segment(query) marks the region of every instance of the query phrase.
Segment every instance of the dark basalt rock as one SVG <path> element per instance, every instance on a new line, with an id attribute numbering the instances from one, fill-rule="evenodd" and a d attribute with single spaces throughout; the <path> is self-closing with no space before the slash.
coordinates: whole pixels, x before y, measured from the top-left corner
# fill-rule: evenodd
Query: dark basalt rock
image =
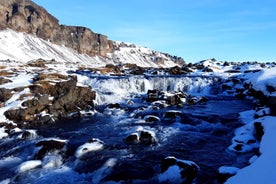
<path id="1" fill-rule="evenodd" d="M 181 117 L 182 115 L 183 114 L 179 111 L 167 111 L 166 113 L 165 111 L 164 118 L 173 119 L 178 118 L 176 117 Z"/>
<path id="2" fill-rule="evenodd" d="M 167 97 L 166 102 L 167 104 L 172 106 L 175 105 L 182 104 L 181 98 L 184 98 L 182 97 L 186 98 L 182 94 L 177 94 Z"/>
<path id="3" fill-rule="evenodd" d="M 133 134 L 127 136 L 124 140 L 126 143 L 131 144 L 138 144 L 139 142 L 139 137 L 137 133 L 133 133 Z"/>
<path id="4" fill-rule="evenodd" d="M 264 134 L 264 128 L 261 122 L 255 122 L 254 124 L 255 132 L 255 136 L 258 141 L 261 141 L 262 137 Z"/>
<path id="5" fill-rule="evenodd" d="M 272 116 L 276 116 L 276 95 L 271 95 L 270 97 L 269 95 L 269 100 L 268 105 L 270 109 L 270 112 Z"/>
<path id="6" fill-rule="evenodd" d="M 10 109 L 4 112 L 4 114 L 6 117 L 7 118 L 14 121 L 18 123 L 28 121 L 33 121 L 34 119 L 34 117 L 28 114 L 28 110 L 26 109 L 19 108 L 17 109 Z"/>
<path id="7" fill-rule="evenodd" d="M 267 96 L 262 93 L 264 92 L 260 91 L 256 91 L 255 89 L 251 88 L 249 89 L 248 90 L 248 95 L 252 96 L 257 99 L 260 100 L 261 105 L 262 104 L 269 104 L 269 100 Z"/>
<path id="8" fill-rule="evenodd" d="M 114 109 L 112 108 L 120 109 L 121 107 L 122 106 L 118 103 L 113 103 L 115 104 L 110 104 L 109 103 L 108 108 Z"/>
<path id="9" fill-rule="evenodd" d="M 93 101 L 95 98 L 95 92 L 93 91 L 88 87 L 73 87 L 73 88 L 68 91 L 68 92 L 64 94 L 59 96 L 53 100 L 53 102 L 52 106 L 49 106 L 49 113 L 53 115 L 60 118 L 68 116 L 70 113 L 78 111 L 81 109 L 88 109 L 93 108 Z"/>
<path id="10" fill-rule="evenodd" d="M 3 77 L 0 77 L 0 85 L 7 83 L 12 82 L 12 81 Z"/>
<path id="11" fill-rule="evenodd" d="M 170 68 L 168 72 L 169 72 L 170 75 L 178 75 L 186 74 L 191 71 L 188 70 L 188 72 L 186 67 L 184 71 L 181 67 L 177 66 L 171 68 Z"/>
<path id="12" fill-rule="evenodd" d="M 187 162 L 180 160 L 179 160 L 174 157 L 168 157 L 163 160 L 162 159 L 161 166 L 161 173 L 162 173 L 166 172 L 169 168 L 173 166 L 177 166 L 180 168 L 180 172 L 181 178 L 183 182 L 183 183 L 188 184 L 194 183 L 193 182 L 196 177 L 199 170 L 199 168 L 196 164 L 192 162 L 188 164 Z"/>
<path id="13" fill-rule="evenodd" d="M 45 115 L 40 115 L 36 116 L 35 122 L 33 123 L 40 124 L 51 124 L 55 122 L 55 120 L 51 115 L 47 114 Z"/>
<path id="14" fill-rule="evenodd" d="M 151 115 L 149 115 L 144 118 L 146 122 L 159 122 L 160 120 L 157 116 Z"/>
<path id="15" fill-rule="evenodd" d="M 22 103 L 23 108 L 11 109 L 8 110 L 4 113 L 7 118 L 14 121 L 18 123 L 28 122 L 33 123 L 38 123 L 42 124 L 46 123 L 50 123 L 57 119 L 68 117 L 70 113 L 80 111 L 80 110 L 93 108 L 93 101 L 95 98 L 95 92 L 88 87 L 77 86 L 77 80 L 76 76 L 67 76 L 52 74 L 44 75 L 40 74 L 36 79 L 35 84 L 30 86 L 30 89 L 34 96 L 36 96 L 35 98 L 26 101 Z M 56 80 L 57 75 L 60 81 L 52 85 L 53 81 L 49 80 L 45 80 L 49 78 L 53 80 L 53 75 L 55 80 Z M 40 113 L 44 111 L 49 115 L 41 115 Z M 50 100 L 49 96 L 52 96 L 52 99 Z M 63 80 L 67 78 L 69 80 Z"/>
<path id="16" fill-rule="evenodd" d="M 182 69 L 185 73 L 189 73 L 193 71 L 187 66 L 183 66 Z"/>
<path id="17" fill-rule="evenodd" d="M 240 151 L 242 151 L 243 145 L 244 144 L 241 143 L 237 144 L 234 148 L 235 150 L 239 152 Z"/>
<path id="18" fill-rule="evenodd" d="M 35 155 L 35 159 L 37 159 L 42 160 L 44 156 L 48 153 L 55 151 L 59 152 L 60 153 L 64 152 L 66 147 L 66 143 L 65 141 L 51 140 L 44 140 L 46 141 L 41 141 L 37 143 L 36 142 L 36 147 L 42 147 Z"/>
<path id="19" fill-rule="evenodd" d="M 231 90 L 232 88 L 232 86 L 230 86 L 227 84 L 223 84 L 222 83 L 221 88 L 222 91 Z"/>
<path id="20" fill-rule="evenodd" d="M 13 120 L 16 122 L 30 122 L 35 120 L 35 114 L 37 114 L 45 110 L 49 104 L 48 95 L 44 95 L 42 96 L 37 97 L 39 98 L 34 98 L 30 100 L 28 100 L 22 103 L 23 108 L 13 109 L 7 110 L 4 114 L 8 119 Z"/>
<path id="21" fill-rule="evenodd" d="M 21 137 L 23 139 L 29 139 L 31 137 L 31 133 L 28 131 L 24 131 Z"/>
<path id="22" fill-rule="evenodd" d="M 224 66 L 230 66 L 230 63 L 225 61 L 223 65 Z"/>
<path id="23" fill-rule="evenodd" d="M 142 67 L 137 67 L 129 72 L 131 73 L 129 74 L 138 75 L 142 75 L 147 71 Z"/>
<path id="24" fill-rule="evenodd" d="M 28 66 L 35 67 L 46 68 L 45 61 L 41 59 L 40 59 L 36 60 L 37 61 L 27 63 Z"/>
<path id="25" fill-rule="evenodd" d="M 126 143 L 131 144 L 138 144 L 149 145 L 156 144 L 157 142 L 157 141 L 154 135 L 150 132 L 146 130 L 141 130 L 143 131 L 133 133 L 127 136 L 124 140 Z"/>
<path id="26" fill-rule="evenodd" d="M 119 161 L 121 162 L 120 163 L 115 165 L 115 166 L 112 171 L 104 180 L 108 182 L 105 183 L 111 183 L 115 181 L 116 184 L 116 182 L 121 183 L 119 182 L 128 183 L 136 183 L 132 181 L 134 180 L 144 183 L 153 183 L 149 181 L 154 175 L 154 170 L 151 165 L 147 164 L 137 164 L 137 162 L 136 160 L 124 159 Z M 100 183 L 104 183 L 106 182 L 102 182 Z"/>
<path id="27" fill-rule="evenodd" d="M 202 64 L 197 64 L 195 65 L 196 69 L 201 70 L 205 68 L 206 67 Z"/>
<path id="28" fill-rule="evenodd" d="M 5 102 L 11 98 L 13 94 L 12 95 L 12 90 L 11 89 L 1 88 L 0 89 L 0 102 Z"/>
<path id="29" fill-rule="evenodd" d="M 6 131 L 5 129 L 5 132 L 10 133 L 12 129 L 18 128 L 16 127 L 18 126 L 12 123 L 2 122 L 0 122 L 0 127 L 5 127 Z"/>
<path id="30" fill-rule="evenodd" d="M 22 106 L 27 108 L 30 109 L 34 109 L 31 111 L 40 111 L 43 109 L 36 109 L 37 107 L 41 107 L 46 105 L 49 104 L 49 96 L 47 95 L 43 95 L 41 96 L 37 97 L 39 98 L 34 98 L 30 100 L 28 100 L 22 103 Z"/>
<path id="31" fill-rule="evenodd" d="M 228 70 L 224 72 L 226 73 L 240 73 L 241 71 L 237 69 L 232 69 L 234 70 Z"/>
<path id="32" fill-rule="evenodd" d="M 59 23 L 57 19 L 51 15 L 43 8 L 39 6 L 33 2 L 29 0 L 0 0 L 0 29 L 10 28 L 16 31 L 21 32 L 25 32 L 30 34 L 34 34 L 42 39 L 47 40 L 59 45 L 64 45 L 71 48 L 76 50 L 80 53 L 91 55 L 91 56 L 96 55 L 106 56 L 106 53 L 112 52 L 113 48 L 113 44 L 112 41 L 108 40 L 106 36 L 92 32 L 90 29 L 84 27 L 59 25 Z"/>
<path id="33" fill-rule="evenodd" d="M 203 96 L 202 98 L 201 96 L 197 103 L 204 103 L 208 102 L 208 98 Z"/>
<path id="34" fill-rule="evenodd" d="M 187 98 L 187 104 L 190 105 L 195 105 L 197 102 L 197 98 L 195 97 L 191 97 Z"/>
<path id="35" fill-rule="evenodd" d="M 217 171 L 216 176 L 218 183 L 221 184 L 225 183 L 229 178 L 237 174 L 235 173 L 238 171 L 232 172 L 221 172 Z"/>
<path id="36" fill-rule="evenodd" d="M 160 91 L 158 90 L 148 90 L 147 95 L 147 100 L 146 98 L 147 102 L 153 102 L 159 100 Z"/>
<path id="37" fill-rule="evenodd" d="M 201 71 L 204 72 L 213 72 L 213 70 L 211 68 L 207 67 L 206 67 Z"/>
<path id="38" fill-rule="evenodd" d="M 142 144 L 151 145 L 151 144 L 155 144 L 157 142 L 155 138 L 150 132 L 146 131 L 141 131 L 140 133 L 140 137 L 139 139 Z"/>

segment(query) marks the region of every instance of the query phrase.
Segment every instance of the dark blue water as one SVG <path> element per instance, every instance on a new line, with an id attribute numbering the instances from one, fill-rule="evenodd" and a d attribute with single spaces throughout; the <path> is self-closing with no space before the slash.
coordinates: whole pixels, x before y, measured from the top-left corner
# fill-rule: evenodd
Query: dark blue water
<path id="1" fill-rule="evenodd" d="M 140 98 L 134 99 L 135 105 L 130 105 L 122 104 L 122 108 L 126 110 L 120 115 L 109 115 L 104 111 L 104 107 L 99 107 L 99 112 L 92 116 L 79 119 L 68 119 L 53 125 L 49 125 L 38 128 L 39 134 L 45 137 L 56 137 L 69 140 L 69 145 L 68 162 L 72 162 L 73 155 L 76 148 L 92 138 L 98 138 L 105 143 L 105 149 L 90 156 L 83 162 L 78 163 L 74 169 L 81 173 L 90 173 L 101 167 L 109 158 L 116 158 L 118 163 L 113 171 L 107 178 L 107 180 L 122 181 L 128 181 L 141 179 L 150 182 L 155 173 L 158 172 L 158 167 L 162 159 L 170 155 L 186 160 L 192 160 L 200 166 L 200 171 L 197 179 L 197 183 L 215 183 L 215 177 L 217 169 L 221 166 L 226 165 L 239 167 L 243 167 L 247 165 L 248 155 L 241 156 L 227 150 L 227 148 L 231 143 L 234 129 L 241 125 L 238 119 L 238 113 L 252 108 L 252 103 L 244 100 L 243 101 L 230 97 L 209 97 L 208 103 L 189 106 L 185 106 L 182 108 L 172 107 L 156 110 L 150 109 L 150 104 L 143 102 Z M 130 132 L 139 127 L 155 132 L 158 142 L 156 145 L 128 145 L 123 140 Z M 164 113 L 168 110 L 177 110 L 182 112 L 188 119 L 183 118 L 168 121 L 163 118 Z M 145 124 L 140 122 L 142 116 L 153 114 L 161 118 L 161 122 Z M 137 112 L 140 107 L 144 107 L 145 110 Z"/>

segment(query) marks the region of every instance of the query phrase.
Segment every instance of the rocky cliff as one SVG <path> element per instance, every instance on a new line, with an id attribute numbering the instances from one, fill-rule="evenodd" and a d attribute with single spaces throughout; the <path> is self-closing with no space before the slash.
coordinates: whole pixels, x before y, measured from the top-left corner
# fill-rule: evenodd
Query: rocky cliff
<path id="1" fill-rule="evenodd" d="M 92 32 L 90 29 L 84 27 L 70 26 L 60 25 L 58 20 L 47 12 L 45 9 L 39 6 L 33 2 L 29 0 L 0 0 L 0 30 L 10 28 L 16 31 L 20 32 L 24 32 L 34 34 L 43 39 L 59 45 L 63 45 L 74 49 L 81 53 L 87 54 L 91 56 L 97 55 L 106 56 L 106 53 L 112 52 L 113 48 L 113 44 L 106 36 Z"/>

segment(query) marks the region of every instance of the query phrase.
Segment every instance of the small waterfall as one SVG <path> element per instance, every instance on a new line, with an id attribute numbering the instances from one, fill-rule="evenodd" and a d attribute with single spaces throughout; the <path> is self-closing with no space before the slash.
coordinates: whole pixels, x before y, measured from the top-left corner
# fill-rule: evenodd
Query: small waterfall
<path id="1" fill-rule="evenodd" d="M 157 89 L 163 91 L 181 91 L 186 92 L 190 94 L 197 95 L 209 95 L 213 94 L 217 86 L 219 79 L 218 77 L 212 77 L 182 76 L 184 77 L 178 76 L 122 76 L 118 77 L 110 76 L 111 77 L 105 76 L 106 77 L 98 76 L 90 76 L 84 83 L 92 87 L 97 93 L 97 104 L 112 103 L 119 102 L 134 95 L 146 93 L 149 89 Z"/>

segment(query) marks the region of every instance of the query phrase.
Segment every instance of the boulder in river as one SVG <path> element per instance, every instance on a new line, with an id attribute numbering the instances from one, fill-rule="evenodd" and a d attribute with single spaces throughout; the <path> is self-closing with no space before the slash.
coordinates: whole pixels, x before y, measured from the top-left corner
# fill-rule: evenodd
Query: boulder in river
<path id="1" fill-rule="evenodd" d="M 50 139 L 48 140 L 43 140 L 36 143 L 36 147 L 40 147 L 40 148 L 36 154 L 35 153 L 35 158 L 41 160 L 48 154 L 53 152 L 61 154 L 65 152 L 66 152 L 67 148 L 66 149 L 67 142 L 66 140 Z"/>
<path id="2" fill-rule="evenodd" d="M 239 170 L 239 168 L 226 166 L 223 166 L 219 168 L 217 172 L 217 179 L 218 183 L 223 183 L 227 181 L 227 179 L 228 179 L 233 176 L 236 175 Z"/>
<path id="3" fill-rule="evenodd" d="M 181 111 L 171 110 L 167 111 L 166 111 L 164 115 L 164 118 L 169 119 L 174 119 L 178 117 L 181 117 L 182 113 Z"/>
<path id="4" fill-rule="evenodd" d="M 124 141 L 129 144 L 137 144 L 150 145 L 155 144 L 157 143 L 157 139 L 155 133 L 153 131 L 142 129 L 143 130 L 139 130 L 136 132 L 132 133 L 125 138 Z"/>
<path id="5" fill-rule="evenodd" d="M 199 166 L 195 163 L 193 161 L 183 160 L 178 159 L 172 156 L 169 156 L 162 160 L 161 165 L 161 172 L 159 176 L 158 177 L 159 182 L 162 183 L 179 183 L 192 184 L 194 181 L 197 175 L 199 170 Z"/>
<path id="6" fill-rule="evenodd" d="M 86 143 L 78 147 L 75 153 L 75 156 L 78 158 L 82 158 L 89 153 L 102 150 L 103 148 L 104 150 L 104 142 L 98 139 L 94 138 L 90 140 Z"/>

